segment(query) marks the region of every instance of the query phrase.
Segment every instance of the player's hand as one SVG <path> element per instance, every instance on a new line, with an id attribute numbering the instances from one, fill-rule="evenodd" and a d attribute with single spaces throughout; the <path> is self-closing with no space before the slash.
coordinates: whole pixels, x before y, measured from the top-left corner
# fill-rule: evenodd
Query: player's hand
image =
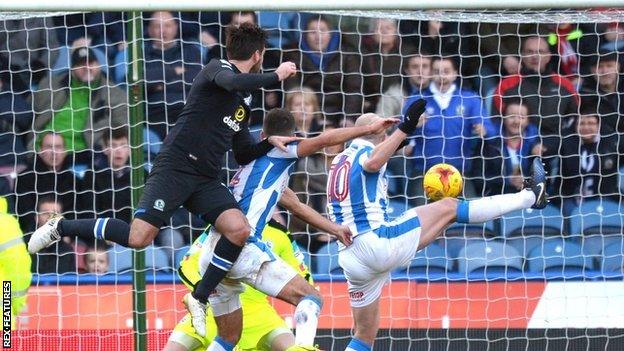
<path id="1" fill-rule="evenodd" d="M 413 134 L 419 123 L 421 116 L 426 110 L 426 101 L 423 99 L 419 99 L 410 105 L 407 110 L 404 116 L 404 121 L 397 127 L 402 131 L 408 135 Z"/>
<path id="2" fill-rule="evenodd" d="M 338 240 L 346 246 L 348 246 L 352 244 L 352 234 L 349 228 L 349 227 L 341 225 L 336 225 L 334 230 L 332 231 L 332 235 L 336 237 L 337 239 Z"/>
<path id="3" fill-rule="evenodd" d="M 370 125 L 371 129 L 371 134 L 378 134 L 383 132 L 387 129 L 401 122 L 400 121 L 400 120 L 396 118 L 381 118 Z"/>
<path id="4" fill-rule="evenodd" d="M 270 136 L 268 139 L 269 143 L 283 151 L 287 152 L 287 149 L 286 145 L 292 142 L 301 140 L 303 138 L 297 137 L 275 136 Z"/>
<path id="5" fill-rule="evenodd" d="M 285 63 L 281 63 L 279 67 L 277 68 L 275 72 L 278 76 L 279 81 L 282 81 L 296 74 L 297 70 L 295 63 L 291 62 L 283 62 Z"/>

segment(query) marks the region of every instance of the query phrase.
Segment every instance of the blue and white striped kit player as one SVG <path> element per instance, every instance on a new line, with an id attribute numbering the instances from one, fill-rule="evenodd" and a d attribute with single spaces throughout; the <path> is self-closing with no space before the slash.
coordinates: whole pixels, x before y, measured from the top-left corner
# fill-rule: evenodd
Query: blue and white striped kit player
<path id="1" fill-rule="evenodd" d="M 246 283 L 271 296 L 277 296 L 281 290 L 297 273 L 281 260 L 275 256 L 268 245 L 260 239 L 264 228 L 272 215 L 283 192 L 288 183 L 290 175 L 297 160 L 297 143 L 288 144 L 286 152 L 276 148 L 267 154 L 242 167 L 233 178 L 230 184 L 230 188 L 251 226 L 251 232 L 246 244 L 236 262 L 230 262 L 214 254 L 213 250 L 221 235 L 212 228 L 202 248 L 202 254 L 200 258 L 200 273 L 203 274 L 210 263 L 228 271 L 227 280 L 218 285 L 215 293 L 210 295 L 209 300 L 215 316 L 221 316 L 232 312 L 241 307 L 238 296 L 244 289 L 241 283 Z M 264 262 L 270 262 L 269 266 L 262 268 Z"/>
<path id="2" fill-rule="evenodd" d="M 362 166 L 363 161 L 368 158 L 375 146 L 370 142 L 362 139 L 355 139 L 346 150 L 334 158 L 330 171 L 327 190 L 328 200 L 328 208 L 331 220 L 339 224 L 349 226 L 354 237 L 360 234 L 365 233 L 382 226 L 389 220 L 386 211 L 387 205 L 387 188 L 386 165 L 382 167 L 379 173 L 372 174 L 364 172 Z"/>
<path id="3" fill-rule="evenodd" d="M 371 141 L 356 138 L 345 151 L 335 157 L 332 163 L 328 179 L 327 191 L 328 199 L 328 210 L 331 220 L 350 227 L 354 238 L 353 244 L 346 250 L 340 245 L 339 263 L 344 270 L 348 283 L 352 307 L 362 307 L 368 305 L 380 297 L 382 288 L 390 278 L 390 271 L 400 266 L 407 265 L 416 253 L 420 236 L 420 225 L 415 209 L 409 210 L 393 221 L 389 221 L 387 211 L 387 182 L 385 165 L 377 172 L 366 172 L 362 166 L 370 156 L 375 146 Z"/>
<path id="4" fill-rule="evenodd" d="M 260 240 L 264 227 L 271 217 L 284 190 L 287 186 L 295 165 L 298 159 L 297 152 L 297 143 L 292 143 L 287 146 L 287 151 L 275 148 L 266 155 L 255 160 L 241 168 L 230 182 L 230 189 L 250 224 L 251 231 L 248 242 L 254 242 Z"/>

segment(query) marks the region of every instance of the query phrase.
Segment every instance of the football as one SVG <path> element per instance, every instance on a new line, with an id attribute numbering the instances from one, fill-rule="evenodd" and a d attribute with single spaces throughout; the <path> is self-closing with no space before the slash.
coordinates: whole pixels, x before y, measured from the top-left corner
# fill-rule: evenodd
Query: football
<path id="1" fill-rule="evenodd" d="M 456 168 L 449 164 L 441 163 L 430 168 L 426 173 L 423 180 L 423 185 L 425 194 L 429 200 L 436 201 L 446 197 L 456 197 L 461 193 L 463 185 L 463 179 L 461 173 Z"/>

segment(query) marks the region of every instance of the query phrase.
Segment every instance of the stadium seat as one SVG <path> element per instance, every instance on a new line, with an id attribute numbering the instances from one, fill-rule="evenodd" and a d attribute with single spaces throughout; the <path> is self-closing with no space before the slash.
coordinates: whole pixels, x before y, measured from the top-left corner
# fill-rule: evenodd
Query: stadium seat
<path id="1" fill-rule="evenodd" d="M 132 270 L 134 266 L 133 264 L 132 249 L 118 245 L 114 245 L 108 252 L 109 258 L 109 273 L 124 273 Z M 168 271 L 172 270 L 169 261 L 170 261 L 165 252 L 154 246 L 149 246 L 143 250 L 145 251 L 145 268 L 152 268 L 157 271 Z"/>
<path id="2" fill-rule="evenodd" d="M 482 272 L 487 274 L 489 272 L 499 272 L 504 275 L 508 271 L 521 271 L 523 263 L 522 257 L 518 251 L 513 247 L 502 242 L 498 241 L 487 241 L 483 240 L 470 244 L 461 250 L 457 259 L 459 272 L 464 273 Z"/>
<path id="3" fill-rule="evenodd" d="M 520 210 L 509 213 L 503 216 L 500 220 L 500 233 L 505 237 L 521 236 L 540 235 L 561 235 L 563 231 L 563 217 L 559 208 L 553 205 L 549 205 L 542 210 L 528 209 Z"/>
<path id="4" fill-rule="evenodd" d="M 482 224 L 467 224 L 455 223 L 446 230 L 444 235 L 447 237 L 455 237 L 459 236 L 470 237 L 491 237 L 496 236 L 495 231 L 495 225 L 494 221 L 490 221 Z"/>
<path id="5" fill-rule="evenodd" d="M 531 250 L 532 250 L 536 247 L 543 245 L 544 241 L 553 240 L 558 240 L 562 238 L 561 236 L 553 237 L 546 237 L 546 238 L 541 235 L 535 234 L 536 235 L 524 236 L 520 237 L 520 236 L 505 238 L 504 241 L 507 245 L 514 247 L 522 256 L 526 258 Z"/>
<path id="6" fill-rule="evenodd" d="M 419 251 L 415 256 L 407 267 L 398 270 L 403 273 L 418 273 L 422 274 L 435 273 L 445 273 L 452 270 L 452 261 L 446 258 L 445 249 L 434 243 Z"/>
<path id="7" fill-rule="evenodd" d="M 324 245 L 320 248 L 318 252 L 313 255 L 315 262 L 315 267 L 314 272 L 320 274 L 341 274 L 342 270 L 339 265 L 338 260 L 338 245 L 336 241 Z"/>
<path id="8" fill-rule="evenodd" d="M 585 201 L 571 213 L 570 220 L 570 235 L 609 234 L 621 234 L 624 229 L 624 214 L 618 203 L 604 199 L 602 200 L 593 200 Z"/>
<path id="9" fill-rule="evenodd" d="M 600 235 L 602 234 L 591 234 L 582 237 L 581 243 L 584 254 L 590 256 L 597 256 L 601 254 L 607 246 L 618 243 L 622 242 L 624 240 L 624 236 L 620 234 Z"/>
<path id="10" fill-rule="evenodd" d="M 482 241 L 484 238 L 472 237 L 464 237 L 458 236 L 456 237 L 442 237 L 436 241 L 444 250 L 448 259 L 456 259 L 460 251 L 467 246 L 474 242 Z"/>
<path id="11" fill-rule="evenodd" d="M 545 240 L 543 245 L 536 247 L 530 251 L 527 260 L 527 265 L 530 272 L 545 273 L 576 274 L 581 275 L 585 269 L 592 269 L 593 266 L 590 258 L 583 255 L 582 250 L 580 245 L 574 242 L 560 238 L 551 240 Z"/>
<path id="12" fill-rule="evenodd" d="M 624 273 L 624 243 L 621 241 L 605 247 L 602 253 L 601 268 L 603 272 L 613 272 Z"/>

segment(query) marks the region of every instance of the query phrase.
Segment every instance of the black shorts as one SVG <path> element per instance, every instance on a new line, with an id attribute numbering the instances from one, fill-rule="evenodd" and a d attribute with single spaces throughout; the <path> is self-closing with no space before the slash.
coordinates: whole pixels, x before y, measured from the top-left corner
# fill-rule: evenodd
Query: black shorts
<path id="1" fill-rule="evenodd" d="M 168 223 L 172 215 L 180 206 L 184 206 L 190 212 L 198 216 L 210 224 L 214 224 L 218 216 L 226 210 L 234 208 L 240 209 L 239 205 L 228 188 L 217 179 L 198 174 L 192 166 L 187 163 L 183 159 L 175 162 L 170 162 L 172 158 L 160 154 L 154 166 L 147 179 L 144 190 L 135 213 L 135 217 L 143 220 L 159 228 Z"/>

